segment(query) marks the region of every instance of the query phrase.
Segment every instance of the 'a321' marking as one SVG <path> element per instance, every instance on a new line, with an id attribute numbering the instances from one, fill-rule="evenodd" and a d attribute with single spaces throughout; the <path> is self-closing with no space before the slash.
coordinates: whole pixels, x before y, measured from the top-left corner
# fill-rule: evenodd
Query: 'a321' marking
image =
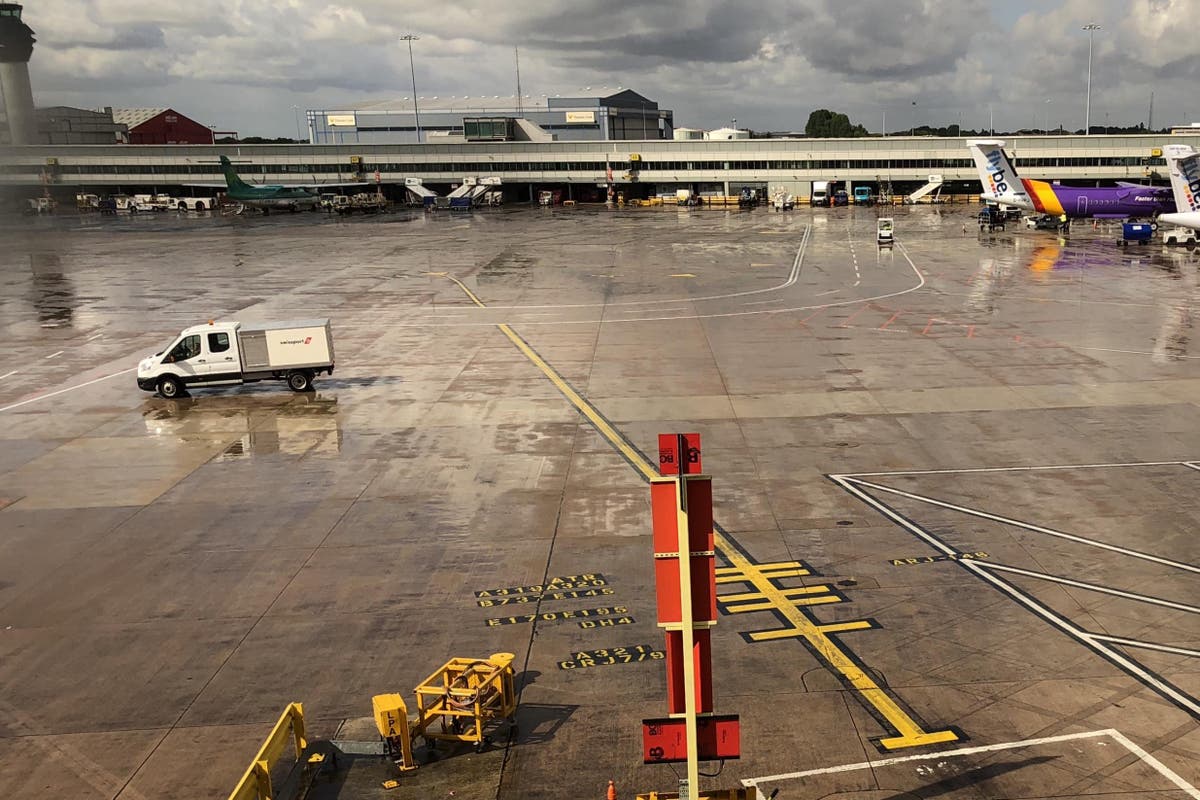
<path id="1" fill-rule="evenodd" d="M 636 645 L 636 646 L 605 648 L 587 651 L 580 651 L 573 654 L 571 659 L 558 662 L 559 670 L 568 670 L 600 666 L 626 664 L 652 660 L 665 660 L 665 652 L 656 649 L 651 645 Z"/>

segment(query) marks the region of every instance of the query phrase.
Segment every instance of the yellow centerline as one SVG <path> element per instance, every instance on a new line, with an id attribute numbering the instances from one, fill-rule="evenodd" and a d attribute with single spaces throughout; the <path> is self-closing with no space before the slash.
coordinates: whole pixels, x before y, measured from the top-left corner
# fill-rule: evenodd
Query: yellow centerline
<path id="1" fill-rule="evenodd" d="M 884 690 L 879 686 L 841 645 L 827 634 L 839 631 L 867 628 L 867 623 L 850 623 L 845 626 L 821 626 L 800 611 L 795 601 L 755 564 L 720 531 L 714 530 L 715 547 L 732 568 L 740 574 L 740 579 L 754 588 L 754 594 L 767 601 L 762 610 L 773 610 L 786 620 L 791 628 L 770 633 L 803 637 L 818 657 L 845 679 L 897 734 L 879 740 L 880 747 L 890 750 L 956 741 L 962 737 L 953 730 L 927 731 Z M 508 324 L 500 323 L 496 326 L 555 386 L 610 444 L 648 481 L 659 477 L 659 472 L 591 403 L 582 396 L 518 334 Z M 485 303 L 459 279 L 444 273 L 430 273 L 446 278 L 456 284 L 477 307 L 486 307 Z M 764 636 L 761 638 L 783 638 L 783 636 Z"/>

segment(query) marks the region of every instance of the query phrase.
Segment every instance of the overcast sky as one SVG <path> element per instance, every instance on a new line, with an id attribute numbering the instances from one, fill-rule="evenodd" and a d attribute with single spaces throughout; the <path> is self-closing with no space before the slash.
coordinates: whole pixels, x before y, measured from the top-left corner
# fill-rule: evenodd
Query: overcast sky
<path id="1" fill-rule="evenodd" d="M 717 128 L 736 118 L 739 126 L 763 130 L 801 130 L 811 109 L 825 107 L 845 112 L 872 131 L 880 130 L 885 112 L 892 132 L 920 123 L 985 127 L 991 105 L 997 129 L 1051 125 L 1083 128 L 1089 38 L 1080 26 L 1096 21 L 1092 103 L 1092 124 L 1145 122 L 1153 89 L 1155 126 L 1200 119 L 1200 49 L 1196 45 L 1200 0 L 564 0 L 451 0 L 25 0 L 24 18 L 39 37 L 30 67 L 37 104 L 100 107 L 169 106 L 203 123 L 246 135 L 295 136 L 295 107 L 328 109 L 352 108 L 358 102 L 412 96 L 408 52 L 397 37 L 408 32 L 422 37 L 414 45 L 418 95 L 514 95 L 514 47 L 519 47 L 523 94 L 573 94 L 585 87 L 630 87 L 674 110 L 676 126 Z"/>

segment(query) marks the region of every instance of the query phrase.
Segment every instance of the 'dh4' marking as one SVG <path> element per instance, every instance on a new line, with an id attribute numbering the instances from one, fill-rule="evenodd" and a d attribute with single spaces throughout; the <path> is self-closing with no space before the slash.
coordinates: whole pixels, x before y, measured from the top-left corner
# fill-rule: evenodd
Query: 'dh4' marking
<path id="1" fill-rule="evenodd" d="M 717 569 L 717 584 L 744 583 L 753 591 L 745 593 L 749 604 L 762 607 L 742 610 L 770 610 L 784 624 L 783 628 L 749 634 L 750 641 L 793 638 L 801 640 L 815 657 L 839 677 L 843 684 L 852 691 L 889 735 L 873 740 L 881 750 L 887 751 L 959 741 L 966 737 L 953 728 L 928 730 L 926 725 L 872 678 L 856 656 L 833 637 L 841 633 L 876 627 L 869 619 L 830 624 L 819 623 L 801 604 L 805 595 L 790 595 L 775 582 L 779 579 L 813 574 L 802 562 L 782 562 L 771 564 L 755 564 L 732 538 L 714 523 L 714 543 L 718 554 L 729 566 Z M 521 336 L 509 324 L 501 323 L 496 326 L 523 355 L 546 376 L 598 433 L 648 482 L 660 476 L 657 467 L 589 401 L 585 398 Z M 456 277 L 445 276 L 460 287 L 476 306 L 485 307 L 484 302 Z"/>

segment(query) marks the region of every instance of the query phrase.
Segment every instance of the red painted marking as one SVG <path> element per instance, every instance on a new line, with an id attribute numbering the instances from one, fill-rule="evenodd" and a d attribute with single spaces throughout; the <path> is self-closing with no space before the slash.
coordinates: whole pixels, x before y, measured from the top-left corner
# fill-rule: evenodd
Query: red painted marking
<path id="1" fill-rule="evenodd" d="M 967 338 L 974 338 L 975 332 L 975 325 L 968 325 Z"/>
<path id="2" fill-rule="evenodd" d="M 929 331 L 935 323 L 935 318 L 929 318 L 928 323 L 922 331 L 922 335 L 927 335 Z"/>
<path id="3" fill-rule="evenodd" d="M 900 311 L 897 311 L 884 323 L 880 326 L 880 329 L 886 329 L 904 312 Z"/>
<path id="4" fill-rule="evenodd" d="M 844 320 L 842 324 L 835 326 L 842 328 L 849 327 L 849 322 L 865 310 L 867 309 L 870 304 L 866 304 L 860 308 Z"/>

